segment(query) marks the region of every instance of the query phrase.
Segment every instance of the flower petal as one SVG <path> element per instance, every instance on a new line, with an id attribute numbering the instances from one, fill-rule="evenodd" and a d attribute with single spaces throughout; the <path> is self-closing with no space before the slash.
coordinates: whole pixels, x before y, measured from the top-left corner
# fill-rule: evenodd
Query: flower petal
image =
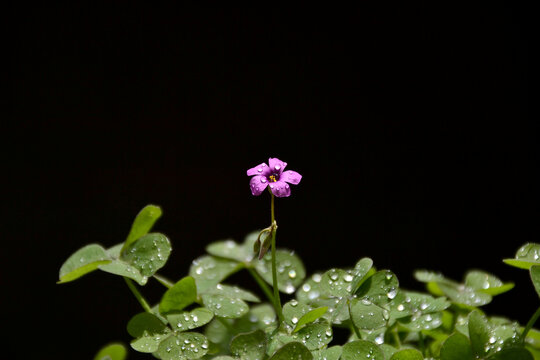
<path id="1" fill-rule="evenodd" d="M 272 194 L 276 196 L 277 197 L 286 197 L 290 196 L 291 192 L 289 184 L 283 181 L 279 180 L 279 181 L 271 183 L 270 187 Z"/>
<path id="2" fill-rule="evenodd" d="M 287 163 L 280 160 L 276 158 L 269 158 L 269 167 L 271 170 L 272 171 L 278 171 L 280 175 L 282 175 L 281 174 L 286 166 L 287 166 Z"/>
<path id="3" fill-rule="evenodd" d="M 291 170 L 287 170 L 282 173 L 280 177 L 280 180 L 296 185 L 301 181 L 302 175 L 296 172 Z"/>
<path id="4" fill-rule="evenodd" d="M 261 164 L 248 170 L 247 171 L 247 176 L 260 175 L 266 170 L 268 169 L 268 167 L 265 162 Z"/>
<path id="5" fill-rule="evenodd" d="M 268 186 L 268 182 L 265 176 L 262 176 L 258 175 L 253 177 L 250 180 L 250 186 L 252 194 L 253 195 L 257 196 L 261 194 L 266 188 Z"/>

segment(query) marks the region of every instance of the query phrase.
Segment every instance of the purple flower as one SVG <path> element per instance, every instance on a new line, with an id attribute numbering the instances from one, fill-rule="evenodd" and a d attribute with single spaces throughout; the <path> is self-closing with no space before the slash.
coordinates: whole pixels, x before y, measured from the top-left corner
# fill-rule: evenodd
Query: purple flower
<path id="1" fill-rule="evenodd" d="M 246 171 L 248 176 L 253 176 L 250 181 L 250 187 L 253 195 L 259 196 L 268 186 L 270 186 L 271 193 L 277 197 L 289 197 L 291 192 L 289 184 L 298 184 L 302 177 L 299 173 L 291 170 L 283 171 L 288 164 L 276 158 L 269 158 L 268 166 L 265 162 Z"/>

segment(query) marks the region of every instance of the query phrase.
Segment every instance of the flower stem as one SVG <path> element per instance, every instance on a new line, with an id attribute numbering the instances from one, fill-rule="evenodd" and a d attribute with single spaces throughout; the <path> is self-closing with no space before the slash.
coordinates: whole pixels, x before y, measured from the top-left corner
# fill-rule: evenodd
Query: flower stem
<path id="1" fill-rule="evenodd" d="M 272 233 L 271 248 L 272 270 L 272 281 L 274 297 L 274 305 L 279 321 L 279 328 L 284 320 L 281 304 L 278 286 L 277 276 L 276 255 L 276 231 L 274 209 L 274 196 L 275 195 L 271 194 L 271 215 Z"/>
<path id="2" fill-rule="evenodd" d="M 127 285 L 141 305 L 145 311 L 151 313 L 151 309 L 149 305 L 142 295 L 138 290 L 130 278 L 124 277 L 124 279 Z"/>
<path id="3" fill-rule="evenodd" d="M 540 316 L 540 306 L 532 316 L 526 325 L 525 329 L 523 331 L 521 337 L 522 342 L 525 342 L 526 337 L 528 333 L 535 323 Z"/>
<path id="4" fill-rule="evenodd" d="M 272 292 L 268 286 L 264 281 L 257 273 L 254 269 L 250 267 L 246 267 L 246 268 L 251 275 L 265 294 L 270 302 L 274 305 L 274 298 Z"/>

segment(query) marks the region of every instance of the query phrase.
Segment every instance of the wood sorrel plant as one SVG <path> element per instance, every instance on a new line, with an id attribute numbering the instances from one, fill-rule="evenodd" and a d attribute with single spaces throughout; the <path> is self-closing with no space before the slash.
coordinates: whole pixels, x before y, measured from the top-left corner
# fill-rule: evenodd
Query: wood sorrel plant
<path id="1" fill-rule="evenodd" d="M 127 322 L 127 331 L 132 337 L 131 348 L 159 359 L 278 360 L 288 359 L 345 360 L 419 360 L 426 359 L 459 360 L 487 359 L 494 360 L 522 360 L 540 359 L 540 332 L 532 328 L 540 313 L 540 307 L 524 327 L 506 318 L 486 316 L 480 308 L 490 302 L 494 296 L 513 289 L 513 285 L 483 271 L 469 271 L 461 284 L 438 273 L 422 270 L 415 273 L 416 280 L 426 284 L 427 293 L 413 292 L 400 288 L 396 275 L 389 270 L 376 270 L 370 258 L 361 258 L 353 267 L 345 269 L 334 268 L 307 277 L 301 259 L 294 253 L 276 248 L 277 223 L 274 214 L 275 197 L 288 197 L 291 192 L 289 184 L 299 184 L 301 175 L 293 171 L 284 171 L 286 163 L 271 157 L 268 165 L 262 164 L 247 171 L 253 195 L 260 195 L 267 187 L 271 192 L 271 225 L 261 231 L 249 234 L 242 243 L 226 240 L 209 244 L 206 249 L 208 253 L 193 261 L 188 275 L 173 283 L 156 272 L 167 263 L 172 245 L 164 234 L 149 232 L 162 213 L 159 207 L 149 204 L 138 214 L 125 241 L 107 249 L 97 244 L 89 244 L 76 252 L 61 266 L 59 283 L 69 282 L 98 269 L 122 277 L 144 311 L 135 315 Z M 540 296 L 540 244 L 529 243 L 520 248 L 513 259 L 503 260 L 509 265 L 529 270 L 535 290 Z M 251 291 L 224 282 L 230 275 L 246 270 L 268 299 L 268 303 L 263 302 Z M 152 277 L 167 289 L 158 304 L 149 304 L 139 290 Z M 94 359 L 123 360 L 126 356 L 126 348 L 121 344 L 112 344 L 101 349 Z M 345 344 L 337 344 L 332 333 L 338 327 L 350 332 Z M 282 306 L 280 293 L 285 293 L 288 301 Z"/>

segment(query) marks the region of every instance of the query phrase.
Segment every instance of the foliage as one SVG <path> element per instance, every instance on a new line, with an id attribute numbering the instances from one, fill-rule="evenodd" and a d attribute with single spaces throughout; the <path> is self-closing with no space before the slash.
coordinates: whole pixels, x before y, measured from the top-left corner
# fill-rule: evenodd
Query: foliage
<path id="1" fill-rule="evenodd" d="M 336 268 L 307 276 L 302 260 L 296 253 L 282 249 L 275 251 L 277 288 L 290 299 L 280 309 L 283 319 L 281 324 L 275 308 L 276 300 L 272 291 L 272 258 L 269 252 L 259 261 L 260 232 L 250 233 L 241 244 L 231 240 L 216 242 L 208 245 L 206 254 L 193 261 L 188 275 L 173 283 L 156 273 L 165 265 L 172 250 L 166 235 L 149 232 L 161 213 L 159 207 L 149 205 L 142 210 L 135 220 L 126 241 L 107 249 L 97 244 L 87 245 L 70 256 L 60 269 L 59 283 L 73 281 L 93 271 L 99 270 L 124 277 L 144 311 L 133 316 L 127 323 L 127 331 L 132 337 L 131 348 L 159 359 L 275 360 L 286 359 L 327 359 L 412 360 L 431 359 L 452 360 L 485 359 L 540 359 L 540 333 L 532 328 L 540 312 L 536 312 L 525 326 L 504 318 L 488 316 L 480 309 L 498 295 L 512 289 L 513 284 L 504 282 L 494 275 L 478 270 L 468 272 L 461 283 L 436 272 L 420 270 L 415 273 L 415 278 L 426 285 L 426 294 L 400 288 L 397 276 L 389 270 L 376 269 L 371 259 L 363 258 L 350 268 Z M 514 258 L 503 260 L 509 265 L 528 270 L 534 287 L 540 296 L 540 244 L 529 243 L 521 247 Z M 264 303 L 254 292 L 226 282 L 229 277 L 239 271 L 248 271 L 269 301 Z M 133 282 L 142 287 L 152 278 L 164 285 L 164 293 L 159 304 L 149 305 Z M 126 359 L 126 348 L 116 343 L 101 349 L 94 359 Z M 345 343 L 337 344 L 332 337 L 336 328 L 347 329 L 351 333 Z M 274 226 L 264 232 L 276 231 Z"/>

